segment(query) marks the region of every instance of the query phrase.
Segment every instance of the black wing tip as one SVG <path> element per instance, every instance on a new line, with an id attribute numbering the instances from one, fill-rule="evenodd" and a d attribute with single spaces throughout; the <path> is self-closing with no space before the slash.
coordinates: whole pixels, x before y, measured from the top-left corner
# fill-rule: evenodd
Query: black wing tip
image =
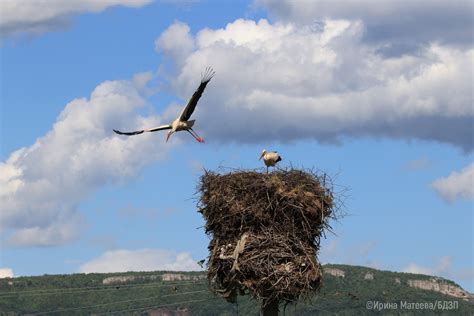
<path id="1" fill-rule="evenodd" d="M 213 69 L 212 67 L 208 66 L 207 68 L 206 66 L 204 73 L 202 73 L 201 78 L 201 82 L 203 83 L 207 83 L 214 77 L 216 73 Z"/>
<path id="2" fill-rule="evenodd" d="M 142 130 L 140 131 L 130 132 L 122 132 L 118 130 L 113 129 L 113 130 L 116 134 L 123 135 L 131 136 L 134 135 L 141 134 L 145 131 Z"/>

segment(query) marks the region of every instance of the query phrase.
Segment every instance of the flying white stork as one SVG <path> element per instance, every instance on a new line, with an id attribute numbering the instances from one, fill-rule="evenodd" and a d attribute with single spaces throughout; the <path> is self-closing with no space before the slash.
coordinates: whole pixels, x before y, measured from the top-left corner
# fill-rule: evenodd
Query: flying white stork
<path id="1" fill-rule="evenodd" d="M 114 129 L 113 131 L 118 134 L 128 136 L 141 134 L 145 132 L 153 132 L 163 130 L 169 130 L 167 134 L 166 141 L 167 142 L 170 136 L 175 132 L 184 130 L 188 132 L 199 142 L 204 143 L 204 139 L 199 136 L 192 128 L 196 120 L 189 120 L 191 116 L 194 111 L 196 106 L 206 87 L 209 82 L 213 77 L 215 75 L 215 71 L 211 68 L 207 67 L 201 77 L 201 82 L 198 88 L 194 93 L 183 110 L 179 117 L 174 120 L 171 124 L 163 125 L 157 127 L 146 129 L 139 130 L 131 132 L 123 132 Z"/>
<path id="2" fill-rule="evenodd" d="M 264 149 L 259 159 L 260 160 L 263 158 L 265 164 L 267 168 L 267 174 L 268 172 L 268 167 L 272 166 L 273 167 L 280 161 L 282 160 L 281 156 L 275 151 L 273 151 L 267 152 L 266 149 Z"/>

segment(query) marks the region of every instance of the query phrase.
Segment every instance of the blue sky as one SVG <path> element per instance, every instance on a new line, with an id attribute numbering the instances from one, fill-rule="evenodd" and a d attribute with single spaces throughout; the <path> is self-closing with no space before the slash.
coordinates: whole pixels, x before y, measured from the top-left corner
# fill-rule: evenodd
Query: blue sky
<path id="1" fill-rule="evenodd" d="M 263 148 L 279 150 L 284 159 L 282 164 L 321 169 L 334 176 L 337 184 L 348 189 L 345 203 L 347 215 L 334 225 L 335 234 L 323 241 L 320 257 L 323 262 L 356 264 L 391 270 L 426 273 L 451 278 L 470 291 L 474 291 L 473 248 L 473 141 L 472 72 L 472 38 L 466 32 L 473 19 L 465 16 L 472 4 L 460 1 L 457 8 L 446 8 L 441 0 L 428 7 L 423 1 L 407 9 L 403 2 L 382 1 L 374 8 L 367 2 L 367 10 L 350 10 L 336 2 L 315 1 L 312 5 L 289 1 L 237 1 L 225 4 L 215 1 L 182 2 L 114 1 L 115 5 L 61 5 L 52 1 L 50 14 L 35 22 L 29 13 L 38 10 L 33 2 L 22 11 L 7 1 L 8 19 L 1 26 L 1 170 L 0 272 L 18 275 L 165 269 L 197 270 L 196 261 L 206 257 L 208 240 L 201 227 L 204 223 L 194 204 L 193 196 L 202 168 L 261 168 L 258 156 Z M 111 128 L 126 129 L 155 126 L 173 118 L 199 83 L 200 72 L 209 64 L 218 72 L 207 88 L 195 112 L 196 131 L 204 136 L 206 144 L 197 143 L 188 135 L 173 135 L 170 143 L 164 143 L 165 132 L 126 138 L 112 134 Z M 407 16 L 407 24 L 386 18 L 395 12 Z M 443 24 L 446 15 L 455 17 L 457 22 Z"/>

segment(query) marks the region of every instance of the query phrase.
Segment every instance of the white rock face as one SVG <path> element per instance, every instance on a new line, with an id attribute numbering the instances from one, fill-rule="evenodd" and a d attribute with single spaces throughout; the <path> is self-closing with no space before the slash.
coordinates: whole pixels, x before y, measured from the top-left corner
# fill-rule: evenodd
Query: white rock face
<path id="1" fill-rule="evenodd" d="M 447 295 L 466 300 L 469 300 L 470 294 L 465 291 L 461 288 L 457 286 L 449 284 L 442 280 L 436 278 L 432 278 L 428 280 L 408 280 L 408 285 L 411 287 L 419 288 L 421 289 L 435 291 Z"/>
<path id="2" fill-rule="evenodd" d="M 365 280 L 372 280 L 374 279 L 374 275 L 372 273 L 368 272 L 367 272 L 364 277 Z"/>
<path id="3" fill-rule="evenodd" d="M 324 268 L 323 271 L 325 273 L 332 275 L 336 277 L 340 277 L 344 278 L 345 276 L 345 271 L 341 270 L 342 269 L 332 268 Z"/>
<path id="4" fill-rule="evenodd" d="M 115 276 L 113 277 L 108 277 L 104 279 L 103 278 L 102 284 L 107 285 L 112 284 L 123 283 L 133 281 L 135 280 L 135 276 Z"/>
<path id="5" fill-rule="evenodd" d="M 190 275 L 178 273 L 165 273 L 160 275 L 140 275 L 118 276 L 114 276 L 103 279 L 102 284 L 106 285 L 115 284 L 125 283 L 140 280 L 150 280 L 173 281 L 197 281 L 201 280 L 206 279 L 206 274 Z"/>
<path id="6" fill-rule="evenodd" d="M 175 273 L 166 273 L 161 276 L 162 281 L 185 281 L 183 280 L 190 281 L 196 281 L 204 279 L 206 279 L 206 275 L 204 274 L 194 275 L 190 275 Z"/>
<path id="7" fill-rule="evenodd" d="M 104 279 L 103 278 L 102 284 L 106 285 L 124 283 L 134 281 L 139 279 L 142 280 L 155 280 L 159 278 L 161 276 L 157 275 L 153 275 L 135 276 L 131 275 L 129 276 L 118 276 L 108 277 Z"/>
<path id="8" fill-rule="evenodd" d="M 400 277 L 399 279 L 398 277 L 394 279 L 395 283 L 397 284 L 401 284 L 401 282 Z"/>

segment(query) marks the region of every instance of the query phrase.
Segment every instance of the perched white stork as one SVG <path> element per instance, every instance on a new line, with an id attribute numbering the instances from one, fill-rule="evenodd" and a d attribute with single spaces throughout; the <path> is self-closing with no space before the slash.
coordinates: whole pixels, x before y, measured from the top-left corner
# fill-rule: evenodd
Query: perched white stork
<path id="1" fill-rule="evenodd" d="M 194 93 L 183 110 L 179 117 L 174 120 L 171 124 L 163 125 L 157 127 L 146 129 L 139 130 L 131 132 L 123 132 L 114 129 L 113 131 L 118 134 L 128 136 L 141 134 L 145 132 L 153 132 L 163 130 L 169 130 L 167 134 L 166 141 L 167 142 L 170 136 L 175 132 L 184 130 L 188 132 L 199 142 L 204 143 L 204 139 L 199 136 L 192 128 L 196 120 L 189 120 L 191 116 L 194 111 L 196 106 L 206 87 L 209 82 L 213 77 L 215 73 L 211 67 L 207 67 L 202 75 L 200 84 L 198 88 Z"/>
<path id="2" fill-rule="evenodd" d="M 268 167 L 272 166 L 273 167 L 280 161 L 282 160 L 281 156 L 275 151 L 272 151 L 268 152 L 264 149 L 262 152 L 260 157 L 259 160 L 263 158 L 265 164 L 267 168 L 267 174 L 268 172 Z"/>

